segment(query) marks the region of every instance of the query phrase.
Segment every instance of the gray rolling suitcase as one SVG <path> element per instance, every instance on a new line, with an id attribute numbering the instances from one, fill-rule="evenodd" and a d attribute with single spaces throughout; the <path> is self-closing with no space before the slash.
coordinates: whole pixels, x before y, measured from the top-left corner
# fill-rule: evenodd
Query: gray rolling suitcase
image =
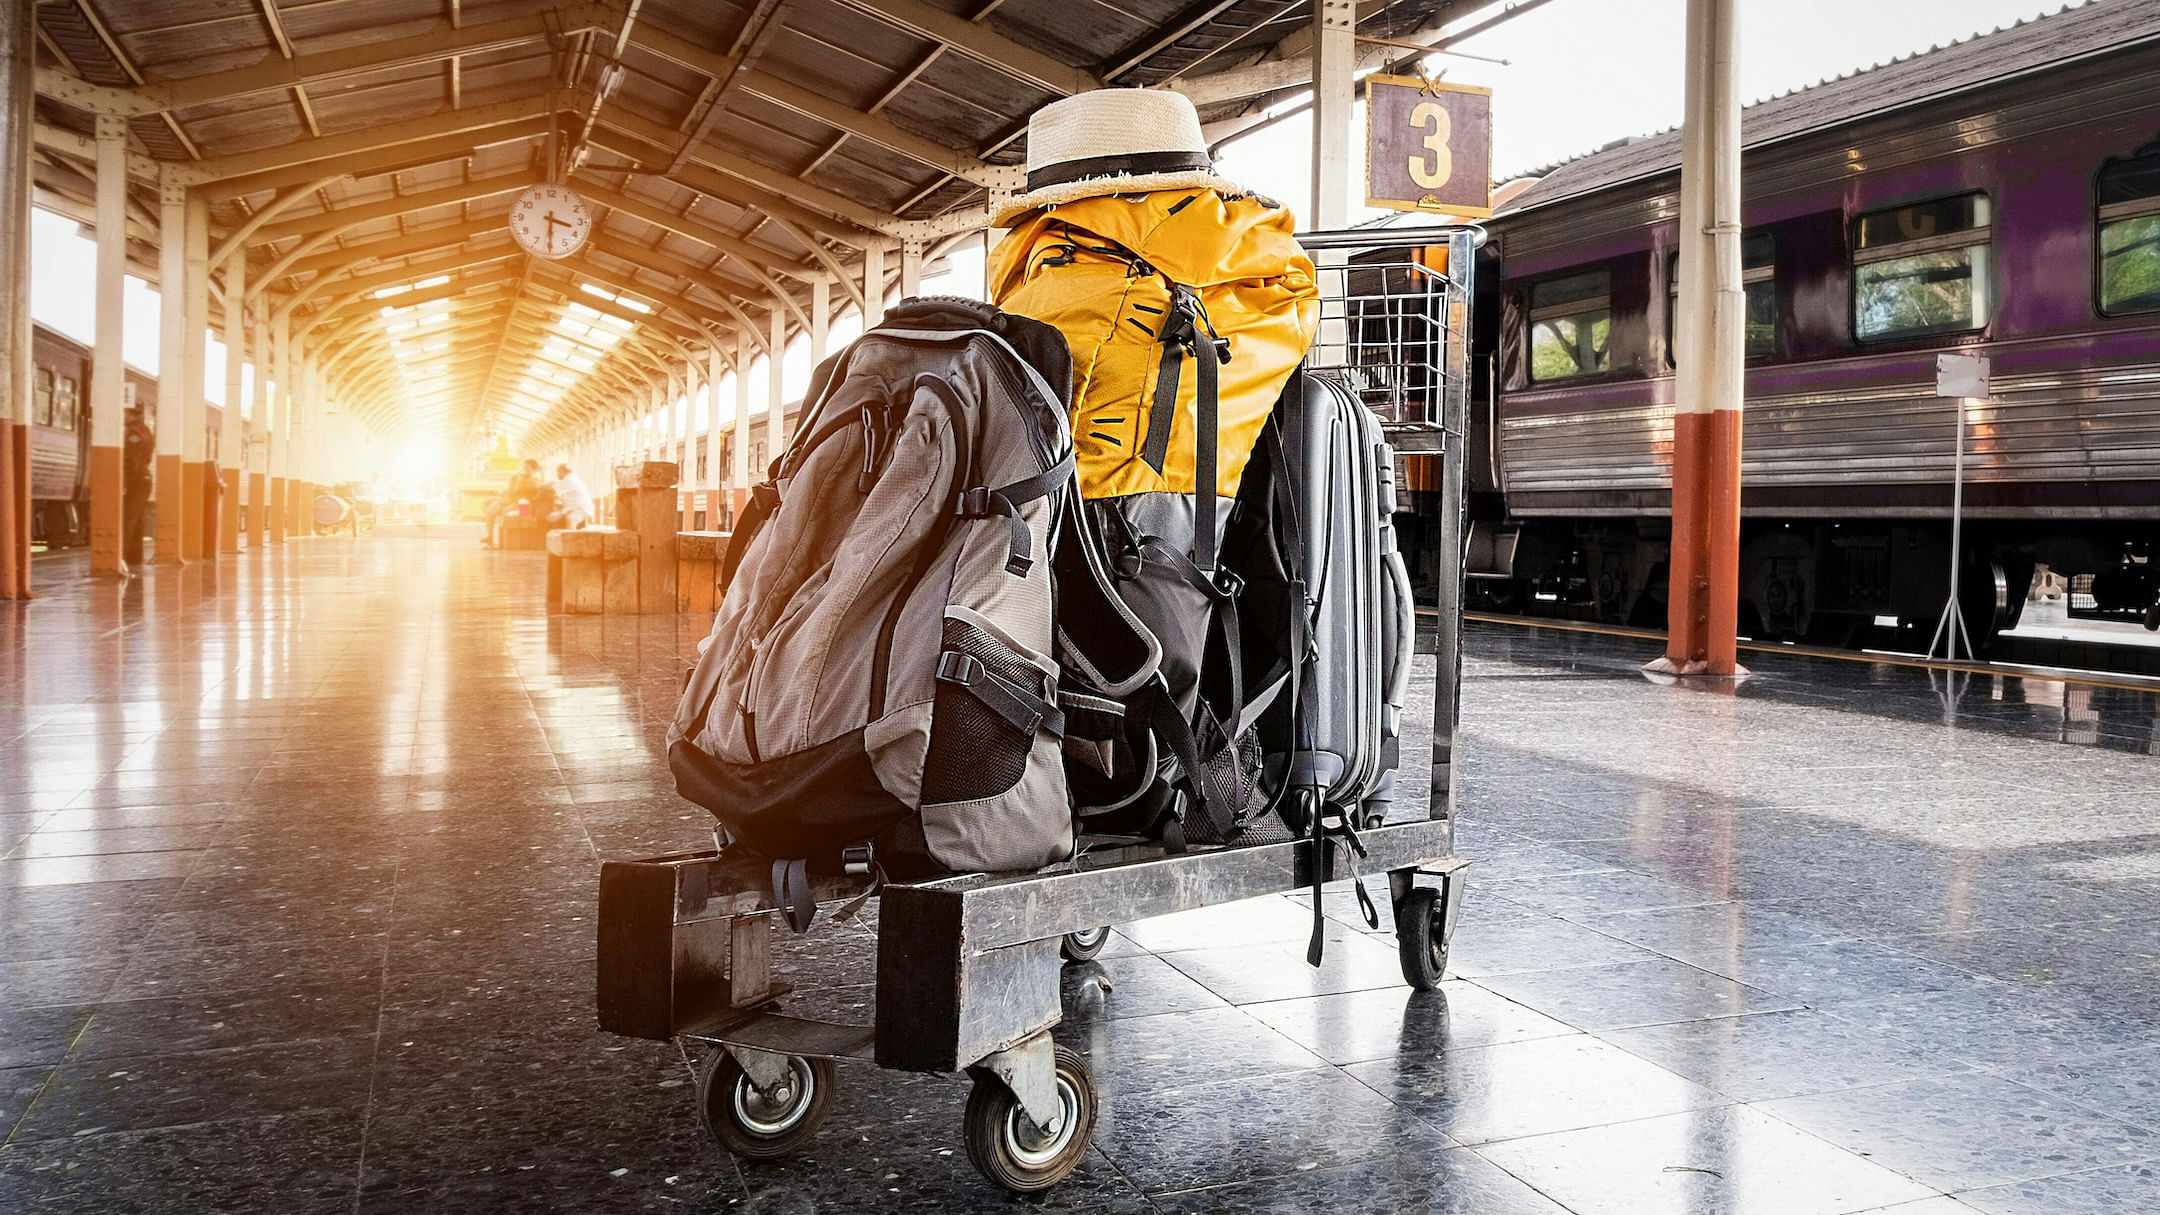
<path id="1" fill-rule="evenodd" d="M 1359 826 L 1383 821 L 1395 795 L 1401 723 L 1414 637 L 1414 610 L 1406 567 L 1397 551 L 1391 517 L 1395 508 L 1394 460 L 1377 418 L 1338 383 L 1319 375 L 1300 375 L 1282 401 L 1282 420 L 1290 490 L 1304 525 L 1299 562 L 1312 638 L 1311 655 L 1299 679 L 1290 785 L 1316 791 L 1323 802 Z"/>

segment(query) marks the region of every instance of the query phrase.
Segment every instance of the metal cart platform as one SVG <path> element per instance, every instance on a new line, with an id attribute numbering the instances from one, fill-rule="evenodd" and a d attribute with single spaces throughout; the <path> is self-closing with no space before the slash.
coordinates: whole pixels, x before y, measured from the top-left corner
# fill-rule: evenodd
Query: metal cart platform
<path id="1" fill-rule="evenodd" d="M 716 1048 L 699 1079 L 699 1111 L 710 1133 L 738 1156 L 757 1160 L 788 1154 L 814 1137 L 838 1080 L 833 1060 L 858 1058 L 888 1069 L 972 1075 L 962 1134 L 971 1160 L 988 1179 L 1013 1192 L 1041 1191 L 1067 1176 L 1085 1156 L 1095 1123 L 1096 1091 L 1086 1060 L 1051 1040 L 1061 1016 L 1060 964 L 1099 952 L 1109 925 L 1280 893 L 1363 874 L 1385 874 L 1405 980 L 1420 991 L 1437 988 L 1445 968 L 1467 862 L 1453 857 L 1454 753 L 1459 695 L 1460 561 L 1436 578 L 1440 626 L 1432 637 L 1431 794 L 1424 807 L 1398 801 L 1397 819 L 1358 824 L 1359 858 L 1333 839 L 1196 847 L 1174 855 L 1149 845 L 1086 853 L 1080 862 L 1039 874 L 957 876 L 879 886 L 874 1023 L 854 1026 L 787 1015 L 788 988 L 774 978 L 769 863 L 709 850 L 603 864 L 599 908 L 598 1001 L 601 1028 L 635 1038 L 696 1041 Z M 1441 551 L 1460 554 L 1471 259 L 1482 233 L 1467 227 L 1315 234 L 1301 237 L 1322 267 L 1322 327 L 1307 369 L 1339 378 L 1381 416 L 1399 451 L 1427 454 L 1441 462 Z M 866 876 L 813 878 L 813 896 L 824 904 L 873 894 Z"/>

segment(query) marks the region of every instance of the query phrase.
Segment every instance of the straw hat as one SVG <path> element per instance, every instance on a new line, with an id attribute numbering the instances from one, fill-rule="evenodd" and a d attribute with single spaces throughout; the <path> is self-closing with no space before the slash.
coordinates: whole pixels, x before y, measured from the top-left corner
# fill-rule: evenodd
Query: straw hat
<path id="1" fill-rule="evenodd" d="M 1028 127 L 1026 191 L 1007 200 L 992 217 L 993 226 L 1008 227 L 1033 210 L 1090 197 L 1196 187 L 1237 190 L 1214 172 L 1195 106 L 1185 95 L 1171 91 L 1115 88 L 1086 92 L 1045 105 L 1031 116 Z"/>

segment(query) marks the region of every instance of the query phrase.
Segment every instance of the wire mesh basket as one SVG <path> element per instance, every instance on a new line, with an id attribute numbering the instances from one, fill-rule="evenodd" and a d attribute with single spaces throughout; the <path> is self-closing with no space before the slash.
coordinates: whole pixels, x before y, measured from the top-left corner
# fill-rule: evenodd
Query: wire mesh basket
<path id="1" fill-rule="evenodd" d="M 1484 237 L 1480 228 L 1456 226 L 1407 229 L 1364 229 L 1300 234 L 1299 241 L 1315 259 L 1321 298 L 1321 324 L 1306 361 L 1307 369 L 1340 381 L 1380 418 L 1394 447 L 1401 452 L 1445 450 L 1448 435 L 1462 436 L 1468 401 L 1473 253 Z"/>

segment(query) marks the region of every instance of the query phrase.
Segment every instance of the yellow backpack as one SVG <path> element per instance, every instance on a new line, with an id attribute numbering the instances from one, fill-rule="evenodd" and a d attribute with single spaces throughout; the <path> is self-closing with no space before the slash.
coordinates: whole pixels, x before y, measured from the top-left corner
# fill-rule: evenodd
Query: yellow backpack
<path id="1" fill-rule="evenodd" d="M 1267 198 L 1201 187 L 1086 198 L 1045 208 L 1023 217 L 991 254 L 991 299 L 1003 309 L 1050 323 L 1066 335 L 1074 365 L 1072 424 L 1081 494 L 1092 499 L 1155 492 L 1194 494 L 1206 462 L 1215 464 L 1217 494 L 1234 497 L 1249 455 L 1287 379 L 1303 357 L 1317 327 L 1319 307 L 1313 264 L 1294 240 L 1291 212 Z M 1213 388 L 1217 444 L 1195 444 L 1209 386 Z"/>

